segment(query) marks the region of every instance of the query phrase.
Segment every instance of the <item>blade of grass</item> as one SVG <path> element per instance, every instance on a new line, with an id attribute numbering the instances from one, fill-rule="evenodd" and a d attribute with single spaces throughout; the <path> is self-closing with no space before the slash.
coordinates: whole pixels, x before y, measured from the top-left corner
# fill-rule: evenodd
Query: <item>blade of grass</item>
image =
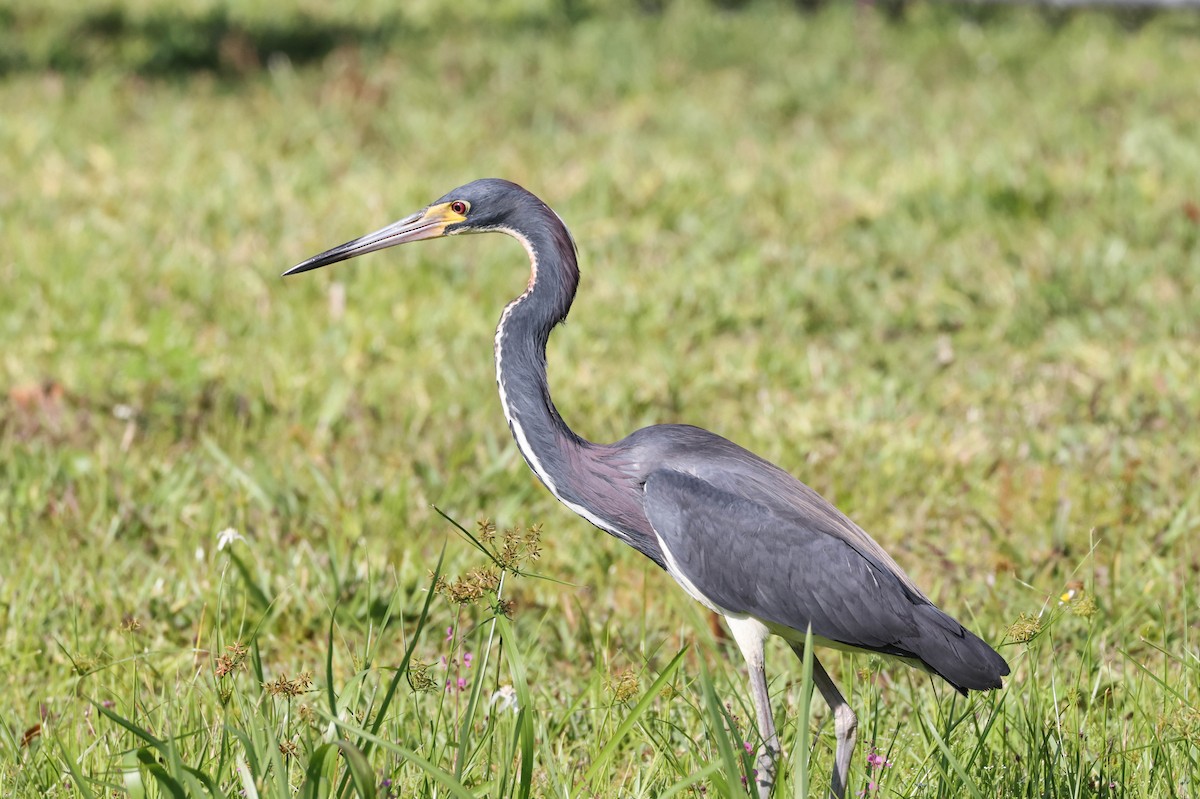
<path id="1" fill-rule="evenodd" d="M 386 740 L 358 726 L 331 716 L 323 709 L 318 708 L 316 712 L 335 724 L 339 729 L 352 734 L 381 748 L 398 755 L 415 765 L 433 780 L 443 786 L 453 795 L 462 799 L 477 799 L 472 793 L 449 773 L 439 768 L 413 751 Z"/>
<path id="2" fill-rule="evenodd" d="M 259 799 L 259 795 L 255 783 L 254 777 L 247 766 L 245 758 L 239 755 L 236 760 L 236 765 L 237 771 L 242 783 L 242 791 L 246 799 Z"/>
<path id="3" fill-rule="evenodd" d="M 792 747 L 794 763 L 793 773 L 794 796 L 798 799 L 808 799 L 811 791 L 810 774 L 811 742 L 810 744 L 812 699 L 814 686 L 813 677 L 813 645 L 811 627 L 806 630 L 802 662 L 801 699 L 797 719 L 797 731 Z"/>
<path id="4" fill-rule="evenodd" d="M 926 726 L 943 755 L 962 782 L 966 790 L 976 799 L 983 799 L 977 787 L 969 778 L 966 771 L 958 760 L 954 756 L 945 741 L 937 730 L 936 725 L 931 721 L 926 721 Z"/>
<path id="5" fill-rule="evenodd" d="M 228 557 L 232 561 L 248 591 L 265 615 L 272 605 L 271 601 L 267 595 L 254 578 L 245 562 L 231 548 L 227 552 Z"/>
<path id="6" fill-rule="evenodd" d="M 396 613 L 401 594 L 398 584 L 392 591 L 384 613 L 379 622 L 378 629 L 382 632 L 388 629 Z M 372 669 L 376 659 L 377 651 L 386 639 L 383 634 L 374 635 L 368 646 L 362 661 L 362 669 L 367 670 Z"/>
<path id="7" fill-rule="evenodd" d="M 495 618 L 496 625 L 499 629 L 504 653 L 509 666 L 510 675 L 518 700 L 519 713 L 517 725 L 519 730 L 521 759 L 520 788 L 519 796 L 523 799 L 528 799 L 531 793 L 534 753 L 534 737 L 532 705 L 527 682 L 524 657 L 519 651 L 508 618 L 498 613 Z"/>
<path id="8" fill-rule="evenodd" d="M 277 796 L 285 796 L 289 792 L 282 789 L 287 783 L 288 773 L 283 753 L 280 748 L 281 738 L 277 733 L 284 732 L 284 740 L 287 733 L 283 730 L 277 730 L 273 727 L 268 727 L 263 730 L 264 734 L 264 745 L 265 753 L 260 751 L 260 760 L 266 759 L 266 769 L 263 776 L 264 787 L 269 785 L 275 789 L 273 793 Z M 267 783 L 265 779 L 266 774 L 273 774 L 273 783 Z"/>
<path id="9" fill-rule="evenodd" d="M 724 774 L 720 775 L 721 783 L 718 787 L 718 792 L 725 796 L 747 796 L 746 788 L 740 784 L 745 774 L 730 738 L 730 731 L 733 727 L 733 722 L 717 694 L 710 675 L 706 667 L 701 663 L 700 679 L 706 714 L 709 718 L 708 734 L 716 743 L 719 756 L 719 763 L 724 766 Z"/>
<path id="10" fill-rule="evenodd" d="M 91 703 L 100 713 L 159 751 L 163 755 L 167 755 L 167 747 L 165 742 L 127 719 L 96 702 Z"/>
<path id="11" fill-rule="evenodd" d="M 438 580 L 441 575 L 446 551 L 446 544 L 444 543 L 432 574 L 420 615 L 401 662 L 396 669 L 378 709 L 375 713 L 375 719 L 371 726 L 370 737 L 361 738 L 355 744 L 365 756 L 370 753 L 376 735 L 383 724 L 387 712 L 401 681 L 404 677 L 422 632 L 427 624 L 429 612 L 433 599 L 436 594 L 435 589 Z M 348 783 L 349 774 L 343 776 L 338 788 L 337 795 L 343 797 Z M 333 706 L 332 718 L 336 719 L 336 706 Z"/>
<path id="12" fill-rule="evenodd" d="M 456 777 L 461 780 L 470 751 L 469 740 L 482 691 L 484 681 L 482 675 L 486 675 L 495 633 L 497 621 L 494 616 L 488 627 L 489 631 L 487 644 L 484 648 L 478 671 L 480 678 L 475 679 L 465 712 L 462 717 L 458 739 L 458 753 L 456 757 L 455 770 Z M 496 593 L 497 602 L 502 601 L 506 571 L 501 571 Z"/>
<path id="13" fill-rule="evenodd" d="M 59 741 L 59 747 L 62 754 L 62 758 L 67 767 L 76 786 L 83 799 L 95 799 L 95 795 L 79 770 L 74 757 L 66 751 L 65 747 Z"/>
<path id="14" fill-rule="evenodd" d="M 975 763 L 984 750 L 986 741 L 1000 714 L 1008 695 L 1007 693 L 1002 693 L 992 703 L 992 708 L 982 729 L 976 728 L 976 744 L 966 765 L 967 770 L 972 770 Z"/>
<path id="15" fill-rule="evenodd" d="M 240 754 L 237 759 L 239 774 L 246 765 L 245 760 L 249 759 L 249 769 L 251 774 L 261 773 L 255 749 L 251 740 L 245 731 L 226 725 L 225 729 L 236 737 L 242 745 L 243 754 Z"/>
<path id="16" fill-rule="evenodd" d="M 190 782 L 194 782 L 201 786 L 213 797 L 224 797 L 216 783 L 210 776 L 195 768 L 184 765 L 183 770 L 185 778 Z M 190 789 L 194 795 L 199 793 L 194 784 Z"/>
<path id="17" fill-rule="evenodd" d="M 682 659 L 687 650 L 686 645 L 674 657 L 661 672 L 639 701 L 620 724 L 601 750 L 593 759 L 591 765 L 581 780 L 581 784 L 590 784 L 625 737 L 638 721 L 649 709 L 655 698 L 661 693 L 682 663 Z"/>
<path id="18" fill-rule="evenodd" d="M 669 799 L 679 793 L 707 778 L 724 765 L 721 761 L 717 761 L 708 765 L 696 773 L 692 774 L 677 782 L 658 795 L 658 799 Z"/>
<path id="19" fill-rule="evenodd" d="M 0 714 L 0 740 L 2 740 L 10 747 L 13 758 L 19 758 L 20 747 L 8 724 Z"/>
<path id="20" fill-rule="evenodd" d="M 251 656 L 251 664 L 257 684 L 262 687 L 266 682 L 261 653 L 258 638 L 257 628 L 251 640 L 250 654 Z"/>
<path id="21" fill-rule="evenodd" d="M 435 593 L 435 587 L 441 574 L 446 548 L 444 544 L 432 574 L 428 590 L 417 624 L 409 644 L 380 705 L 371 728 L 372 735 L 377 734 L 383 723 L 384 718 L 401 680 L 405 674 L 420 636 L 428 621 L 429 610 Z M 359 745 L 365 756 L 370 751 L 370 747 Z"/>
<path id="22" fill-rule="evenodd" d="M 349 741 L 341 739 L 320 746 L 313 752 L 306 773 L 306 779 L 302 789 L 302 795 L 315 799 L 319 794 L 319 785 L 325 777 L 324 771 L 331 762 L 336 762 L 336 757 L 339 752 L 347 761 L 348 769 L 360 799 L 374 799 L 376 792 L 373 772 L 369 763 L 361 751 Z"/>
<path id="23" fill-rule="evenodd" d="M 237 466 L 233 461 L 219 446 L 215 441 L 207 436 L 203 436 L 202 443 L 205 448 L 221 467 L 217 474 L 234 477 L 231 482 L 239 484 L 265 509 L 269 510 L 273 508 L 274 504 L 265 489 L 244 470 Z"/>
<path id="24" fill-rule="evenodd" d="M 475 680 L 460 729 L 459 742 L 459 751 L 456 758 L 455 775 L 461 780 L 469 750 L 469 737 L 474 719 L 482 693 L 483 683 L 482 675 L 487 673 L 498 620 L 500 614 L 496 614 L 488 625 L 488 637 L 478 671 L 480 678 Z M 502 601 L 505 582 L 508 572 L 502 568 L 496 592 L 496 600 L 498 604 Z M 519 724 L 517 729 L 524 729 Z"/>
<path id="25" fill-rule="evenodd" d="M 318 747 L 312 753 L 308 763 L 304 770 L 305 778 L 299 792 L 301 799 L 319 799 L 322 795 L 321 787 L 331 783 L 336 772 L 336 748 L 331 748 L 331 744 L 325 744 Z"/>
<path id="26" fill-rule="evenodd" d="M 150 775 L 154 777 L 161 787 L 175 799 L 187 799 L 187 794 L 181 784 L 171 776 L 148 749 L 144 747 L 138 750 L 137 757 L 142 766 Z"/>
<path id="27" fill-rule="evenodd" d="M 337 702 L 333 679 L 334 628 L 336 619 L 337 605 L 330 612 L 330 620 L 327 641 L 326 664 L 326 689 L 330 712 L 335 715 L 337 714 Z"/>
<path id="28" fill-rule="evenodd" d="M 446 513 L 436 505 L 431 505 L 434 511 L 453 526 L 471 545 L 490 560 L 495 566 L 503 568 L 503 565 L 490 550 L 462 525 Z"/>
<path id="29" fill-rule="evenodd" d="M 136 751 L 129 751 L 122 757 L 122 781 L 126 791 L 131 799 L 145 799 L 146 791 L 139 765 Z"/>
<path id="30" fill-rule="evenodd" d="M 1126 649 L 1119 648 L 1118 651 L 1138 669 L 1185 706 L 1192 707 L 1194 700 L 1190 700 L 1176 688 L 1172 686 L 1159 675 L 1149 669 L 1138 660 Z M 1178 659 L 1176 656 L 1150 642 L 1146 642 L 1153 648 L 1170 658 Z"/>

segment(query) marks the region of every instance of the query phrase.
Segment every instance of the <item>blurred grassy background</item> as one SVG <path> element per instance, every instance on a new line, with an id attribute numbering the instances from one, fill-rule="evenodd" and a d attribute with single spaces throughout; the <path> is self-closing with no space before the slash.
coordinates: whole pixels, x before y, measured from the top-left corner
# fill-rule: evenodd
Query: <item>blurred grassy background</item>
<path id="1" fill-rule="evenodd" d="M 701 614 L 664 575 L 560 508 L 520 462 L 495 399 L 490 337 L 501 305 L 525 285 L 525 261 L 518 245 L 492 236 L 434 243 L 283 282 L 277 274 L 306 256 L 394 220 L 473 177 L 504 176 L 526 185 L 559 211 L 580 243 L 584 282 L 570 323 L 552 340 L 548 359 L 559 408 L 581 435 L 607 441 L 657 421 L 700 423 L 782 464 L 854 516 L 945 608 L 997 643 L 1020 614 L 1043 615 L 1043 635 L 1003 650 L 1016 670 L 1007 708 L 1045 698 L 1028 717 L 1060 735 L 1040 761 L 977 777 L 990 795 L 1045 784 L 1070 754 L 1079 783 L 1159 796 L 1198 788 L 1196 614 L 1200 389 L 1200 147 L 1200 25 L 1194 15 L 1124 16 L 914 4 L 897 20 L 869 8 L 830 7 L 808 15 L 787 4 L 625 6 L 590 3 L 243 4 L 134 0 L 112 5 L 12 2 L 0 6 L 0 389 L 0 725 L 9 731 L 0 779 L 17 791 L 58 784 L 58 750 L 18 739 L 37 722 L 48 723 L 99 779 L 118 757 L 89 738 L 89 698 L 109 697 L 129 714 L 205 714 L 215 695 L 204 649 L 238 637 L 261 615 L 267 671 L 323 670 L 330 608 L 342 602 L 338 673 L 354 673 L 358 643 L 380 635 L 379 584 L 402 593 L 409 623 L 443 543 L 453 570 L 479 564 L 430 504 L 459 519 L 546 525 L 540 572 L 572 583 L 515 582 L 516 624 L 548 707 L 604 700 L 594 675 L 656 668 L 691 639 L 727 697 L 742 691 L 737 658 L 723 660 Z M 898 667 L 864 683 L 843 658 L 841 681 L 889 704 L 864 713 L 864 741 L 887 733 L 901 750 L 889 789 L 904 795 L 960 795 L 899 722 L 938 693 Z M 656 795 L 671 771 L 632 744 L 611 783 L 618 795 Z M 574 784 L 544 763 L 586 761 L 600 731 L 584 724 L 540 764 L 545 794 Z M 226 526 L 245 534 L 248 572 L 239 575 L 214 545 Z M 1097 614 L 1057 616 L 1068 588 L 1095 601 Z M 781 716 L 793 665 L 774 651 Z M 101 735 L 113 752 L 130 745 L 112 728 Z M 191 685 L 184 709 L 172 704 L 172 686 Z M 380 644 L 403 651 L 395 621 Z M 250 583 L 274 604 L 256 610 Z"/>

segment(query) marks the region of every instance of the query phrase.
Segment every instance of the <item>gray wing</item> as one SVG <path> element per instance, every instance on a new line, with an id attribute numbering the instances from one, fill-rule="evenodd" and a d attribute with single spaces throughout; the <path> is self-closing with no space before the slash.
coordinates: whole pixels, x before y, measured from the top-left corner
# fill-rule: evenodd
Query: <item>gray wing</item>
<path id="1" fill-rule="evenodd" d="M 838 529 L 837 518 L 747 499 L 706 480 L 674 470 L 661 469 L 646 476 L 643 501 L 646 514 L 671 562 L 704 597 L 728 612 L 747 615 L 803 633 L 810 624 L 814 635 L 848 646 L 919 660 L 960 689 L 997 687 L 1007 667 L 997 653 L 909 586 L 908 579 L 871 554 L 856 547 Z"/>
<path id="2" fill-rule="evenodd" d="M 694 586 L 716 605 L 731 612 L 747 614 L 803 632 L 811 623 L 814 635 L 865 649 L 890 649 L 898 639 L 916 634 L 911 612 L 913 601 L 895 577 L 861 554 L 831 530 L 822 530 L 819 519 L 800 520 L 783 515 L 779 510 L 737 496 L 699 478 L 669 469 L 652 473 L 646 480 L 644 502 L 649 520 L 673 560 Z"/>

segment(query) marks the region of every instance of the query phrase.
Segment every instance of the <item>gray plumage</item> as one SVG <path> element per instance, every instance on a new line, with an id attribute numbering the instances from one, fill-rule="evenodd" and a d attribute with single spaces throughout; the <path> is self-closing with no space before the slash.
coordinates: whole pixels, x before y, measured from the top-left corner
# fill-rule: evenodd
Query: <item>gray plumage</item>
<path id="1" fill-rule="evenodd" d="M 726 465 L 718 452 L 741 449 L 694 427 L 653 432 L 693 442 L 676 446 L 706 454 L 704 468 L 692 470 L 686 456 L 680 468 L 660 468 L 646 477 L 645 506 L 648 519 L 690 581 L 718 607 L 729 612 L 753 616 L 771 625 L 802 633 L 811 625 L 813 634 L 835 645 L 915 660 L 962 692 L 999 688 L 1007 667 L 1002 658 L 973 634 L 933 605 L 870 538 L 815 492 L 774 467 L 745 452 Z"/>
<path id="2" fill-rule="evenodd" d="M 763 668 L 763 641 L 770 632 L 786 638 L 798 654 L 808 628 L 819 644 L 891 655 L 939 675 L 960 692 L 998 688 L 1009 666 L 992 648 L 932 604 L 888 554 L 860 528 L 810 488 L 767 461 L 713 433 L 687 425 L 660 425 L 642 429 L 613 444 L 590 443 L 569 429 L 554 406 L 548 386 L 545 353 L 550 331 L 567 316 L 579 283 L 575 243 L 560 218 L 534 195 L 507 181 L 487 179 L 462 186 L 410 217 L 309 259 L 284 274 L 295 274 L 403 242 L 466 233 L 494 231 L 510 234 L 524 244 L 532 266 L 527 289 L 503 309 L 495 340 L 498 388 L 504 413 L 523 457 L 537 476 L 558 499 L 595 525 L 637 549 L 673 576 L 692 596 L 725 616 L 749 667 L 752 694 L 764 743 L 758 759 L 760 797 L 767 797 L 773 785 L 778 747 Z M 858 724 L 855 715 L 815 657 L 813 679 L 835 714 L 837 745 L 831 793 L 843 797 Z"/>

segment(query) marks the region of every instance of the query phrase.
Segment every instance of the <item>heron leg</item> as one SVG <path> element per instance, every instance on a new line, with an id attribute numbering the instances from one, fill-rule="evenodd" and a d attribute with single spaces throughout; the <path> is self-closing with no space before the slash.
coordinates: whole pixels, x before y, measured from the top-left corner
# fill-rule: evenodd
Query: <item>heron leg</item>
<path id="1" fill-rule="evenodd" d="M 747 662 L 752 699 L 756 712 L 759 731 L 764 743 L 757 755 L 755 765 L 759 799 L 768 799 L 775 781 L 780 747 L 771 709 L 764 665 L 764 642 L 769 633 L 766 627 L 754 619 L 737 619 L 726 617 L 729 626 Z"/>
<path id="2" fill-rule="evenodd" d="M 760 665 L 756 668 L 751 665 L 749 672 L 752 698 L 755 706 L 760 734 L 763 739 L 763 746 L 757 755 L 755 764 L 757 772 L 756 779 L 760 799 L 767 799 L 774 784 L 780 748 L 770 706 L 764 666 Z"/>
<path id="3" fill-rule="evenodd" d="M 835 763 L 831 778 L 831 796 L 835 799 L 844 799 L 847 785 L 849 768 L 856 744 L 857 718 L 854 712 L 824 668 L 814 655 L 813 660 L 813 681 L 833 713 L 836 738 Z M 792 649 L 802 661 L 804 648 L 802 643 L 791 643 Z"/>

